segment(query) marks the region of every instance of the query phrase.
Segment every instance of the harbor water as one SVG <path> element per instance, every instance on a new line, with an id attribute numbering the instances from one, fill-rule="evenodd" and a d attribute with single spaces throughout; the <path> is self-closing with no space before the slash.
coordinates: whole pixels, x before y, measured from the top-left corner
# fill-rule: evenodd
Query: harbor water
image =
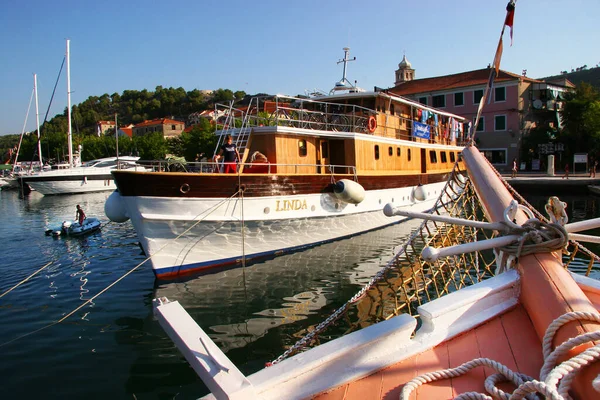
<path id="1" fill-rule="evenodd" d="M 2 246 L 2 274 L 0 278 L 0 367 L 2 398 L 194 399 L 208 393 L 205 387 L 152 315 L 152 299 L 162 297 L 179 301 L 244 374 L 253 373 L 278 356 L 310 327 L 322 321 L 351 297 L 389 260 L 420 222 L 411 221 L 343 240 L 285 255 L 248 266 L 173 282 L 157 282 L 145 260 L 132 225 L 110 223 L 104 214 L 104 202 L 110 193 L 44 197 L 34 192 L 24 198 L 14 191 L 0 191 L 0 233 L 5 240 Z M 77 204 L 81 205 L 89 217 L 98 217 L 104 223 L 101 231 L 82 238 L 54 237 L 44 235 L 46 230 L 59 227 L 62 221 L 74 219 Z M 600 204 L 597 197 L 561 195 L 571 219 L 578 220 L 597 217 Z M 113 283 L 107 291 L 60 323 L 53 324 Z M 547 197 L 526 196 L 535 207 L 541 210 Z M 7 291 L 48 263 L 48 267 L 12 291 Z"/>

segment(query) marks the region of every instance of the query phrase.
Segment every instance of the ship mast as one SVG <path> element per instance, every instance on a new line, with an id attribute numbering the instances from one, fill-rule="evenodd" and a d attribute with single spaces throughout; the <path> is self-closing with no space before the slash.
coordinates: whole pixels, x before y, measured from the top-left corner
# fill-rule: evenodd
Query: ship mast
<path id="1" fill-rule="evenodd" d="M 70 41 L 68 38 L 66 41 L 66 50 L 67 72 L 67 107 L 68 129 L 68 141 L 69 161 L 70 168 L 74 167 L 73 162 L 73 155 L 72 132 L 71 109 L 71 98 L 70 75 Z"/>
<path id="2" fill-rule="evenodd" d="M 38 152 L 40 164 L 40 169 L 44 168 L 43 167 L 42 155 L 41 148 L 41 136 L 39 120 L 39 105 L 38 101 L 37 82 L 37 74 L 34 74 L 34 91 L 35 97 L 36 117 L 36 121 L 38 140 Z"/>

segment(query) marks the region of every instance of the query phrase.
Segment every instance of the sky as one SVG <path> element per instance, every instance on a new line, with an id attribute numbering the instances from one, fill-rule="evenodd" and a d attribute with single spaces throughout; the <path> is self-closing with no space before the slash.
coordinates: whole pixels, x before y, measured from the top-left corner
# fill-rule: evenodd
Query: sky
<path id="1" fill-rule="evenodd" d="M 40 123 L 44 118 L 65 52 L 66 39 L 70 39 L 71 83 L 71 104 L 81 103 L 89 97 L 145 89 L 153 91 L 157 86 L 192 89 L 227 89 L 244 91 L 249 94 L 262 93 L 295 95 L 318 89 L 328 92 L 342 77 L 343 48 L 348 46 L 355 61 L 348 63 L 347 78 L 365 89 L 393 87 L 395 72 L 404 54 L 411 63 L 417 79 L 446 75 L 483 68 L 492 62 L 506 13 L 507 0 L 422 0 L 418 1 L 388 0 L 350 0 L 256 1 L 222 0 L 136 1 L 122 0 L 85 1 L 39 0 L 20 1 L 0 0 L 0 135 L 36 130 L 34 103 L 25 124 L 25 120 L 33 87 L 33 74 L 37 73 Z M 514 43 L 511 48 L 507 28 L 501 69 L 519 74 L 526 68 L 528 77 L 541 78 L 586 65 L 593 67 L 599 64 L 600 4 L 599 0 L 543 1 L 517 0 L 514 22 Z M 66 74 L 63 70 L 48 118 L 63 112 L 67 106 Z"/>

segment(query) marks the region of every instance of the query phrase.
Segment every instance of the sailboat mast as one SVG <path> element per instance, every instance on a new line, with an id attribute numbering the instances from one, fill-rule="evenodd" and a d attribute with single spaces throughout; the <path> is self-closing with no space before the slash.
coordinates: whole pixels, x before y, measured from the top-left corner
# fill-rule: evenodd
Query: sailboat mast
<path id="1" fill-rule="evenodd" d="M 115 113 L 115 131 L 116 149 L 116 153 L 117 169 L 120 169 L 119 160 L 119 153 L 118 136 L 119 136 L 118 132 L 118 128 L 117 113 Z"/>
<path id="2" fill-rule="evenodd" d="M 41 146 L 41 142 L 39 118 L 39 105 L 38 101 L 37 82 L 37 74 L 34 74 L 34 89 L 35 97 L 36 117 L 36 121 L 38 140 L 38 152 L 40 164 L 40 168 L 44 167 L 43 166 L 42 157 Z"/>
<path id="3" fill-rule="evenodd" d="M 71 98 L 70 75 L 70 41 L 68 38 L 66 41 L 66 51 L 67 73 L 67 107 L 68 129 L 68 141 L 69 159 L 69 163 L 70 167 L 74 167 L 73 160 L 73 153 L 72 132 L 71 109 Z"/>

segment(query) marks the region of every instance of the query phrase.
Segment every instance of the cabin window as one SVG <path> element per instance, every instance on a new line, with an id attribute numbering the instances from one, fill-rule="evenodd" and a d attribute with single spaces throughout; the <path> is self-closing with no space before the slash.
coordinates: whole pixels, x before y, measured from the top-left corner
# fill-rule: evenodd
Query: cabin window
<path id="1" fill-rule="evenodd" d="M 388 148 L 388 152 L 389 156 L 393 156 L 393 148 L 391 146 Z"/>
<path id="2" fill-rule="evenodd" d="M 476 129 L 477 132 L 483 132 L 485 129 L 485 117 L 481 116 L 479 122 L 477 126 Z"/>
<path id="3" fill-rule="evenodd" d="M 447 161 L 447 155 L 445 151 L 442 151 L 440 154 L 441 158 L 441 162 L 444 163 L 448 162 Z"/>
<path id="4" fill-rule="evenodd" d="M 454 93 L 454 105 L 457 106 L 463 106 L 464 104 L 464 93 L 462 92 L 457 92 L 459 93 Z"/>
<path id="5" fill-rule="evenodd" d="M 481 90 L 476 90 L 473 92 L 474 98 L 474 104 L 479 104 L 480 101 L 483 96 L 483 89 L 479 89 Z"/>
<path id="6" fill-rule="evenodd" d="M 386 110 L 385 103 L 382 107 L 382 112 L 385 113 L 386 113 Z"/>
<path id="7" fill-rule="evenodd" d="M 502 102 L 506 101 L 506 88 L 504 87 L 496 87 L 495 90 L 495 102 Z"/>
<path id="8" fill-rule="evenodd" d="M 419 103 L 424 104 L 422 105 L 427 105 L 427 97 L 420 97 L 419 99 Z"/>
<path id="9" fill-rule="evenodd" d="M 391 115 L 395 115 L 395 109 L 394 104 L 391 104 L 390 109 L 390 113 Z"/>
<path id="10" fill-rule="evenodd" d="M 302 139 L 298 141 L 298 146 L 299 156 L 302 157 L 306 156 L 307 154 L 307 149 L 306 140 Z"/>
<path id="11" fill-rule="evenodd" d="M 429 155 L 430 153 L 430 161 L 433 165 L 433 163 L 437 163 L 437 154 L 435 150 L 430 150 Z"/>
<path id="12" fill-rule="evenodd" d="M 328 143 L 327 141 L 322 141 L 321 144 L 321 157 L 324 158 L 329 158 Z"/>
<path id="13" fill-rule="evenodd" d="M 455 153 L 454 152 L 450 152 L 450 159 L 452 163 L 454 163 L 456 159 L 455 157 Z"/>
<path id="14" fill-rule="evenodd" d="M 171 130 L 175 130 L 176 129 L 176 125 L 172 125 L 171 128 Z"/>
<path id="15" fill-rule="evenodd" d="M 396 150 L 398 158 L 399 157 L 401 156 L 401 149 L 399 146 Z"/>
<path id="16" fill-rule="evenodd" d="M 445 107 L 445 95 L 437 95 L 432 97 L 432 106 L 435 107 L 442 108 L 440 107 Z"/>
<path id="17" fill-rule="evenodd" d="M 411 149 L 408 149 L 407 152 L 407 157 L 408 161 L 411 161 Z"/>
<path id="18" fill-rule="evenodd" d="M 376 160 L 379 160 L 380 157 L 379 152 L 379 145 L 375 145 L 374 148 L 374 155 Z"/>
<path id="19" fill-rule="evenodd" d="M 506 129 L 506 115 L 496 115 L 494 119 L 495 124 L 494 129 L 496 131 L 505 131 Z"/>

